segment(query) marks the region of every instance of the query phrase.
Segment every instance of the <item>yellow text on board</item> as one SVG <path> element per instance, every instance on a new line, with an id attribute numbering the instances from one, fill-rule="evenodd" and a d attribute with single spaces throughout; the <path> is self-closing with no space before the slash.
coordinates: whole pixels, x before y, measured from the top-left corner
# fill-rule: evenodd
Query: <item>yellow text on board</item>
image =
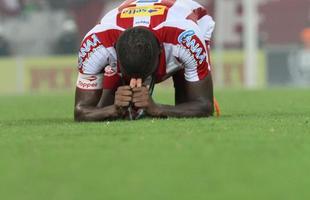
<path id="1" fill-rule="evenodd" d="M 152 16 L 163 15 L 165 11 L 166 7 L 166 6 L 157 5 L 155 6 L 140 6 L 125 8 L 121 13 L 121 18 L 125 18 L 142 17 L 147 17 Z"/>

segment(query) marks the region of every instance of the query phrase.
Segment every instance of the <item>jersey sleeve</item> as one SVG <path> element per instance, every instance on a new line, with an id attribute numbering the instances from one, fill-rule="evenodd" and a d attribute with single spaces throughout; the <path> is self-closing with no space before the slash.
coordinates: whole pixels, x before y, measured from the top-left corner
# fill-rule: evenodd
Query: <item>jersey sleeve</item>
<path id="1" fill-rule="evenodd" d="M 213 32 L 214 32 L 215 27 L 215 23 L 212 17 L 208 15 L 206 15 L 201 18 L 201 19 L 197 21 L 199 27 L 202 32 L 204 39 L 204 40 L 209 41 L 211 40 Z"/>
<path id="2" fill-rule="evenodd" d="M 113 26 L 109 25 L 98 24 L 86 35 L 81 45 L 78 58 L 78 66 L 79 74 L 78 78 L 77 85 L 80 89 L 91 90 L 102 89 L 106 85 L 111 85 L 108 81 L 112 75 L 117 75 L 116 59 L 116 55 L 114 47 L 114 44 L 119 35 L 121 31 L 114 28 Z"/>
<path id="3" fill-rule="evenodd" d="M 208 16 L 208 12 L 206 8 L 200 4 L 194 1 L 193 0 L 191 6 L 192 4 L 191 10 L 192 8 L 192 12 L 188 17 L 187 15 L 187 19 L 194 21 L 198 26 L 203 36 L 204 40 L 209 41 L 210 41 L 215 27 L 215 23 L 213 19 L 209 14 Z"/>
<path id="4" fill-rule="evenodd" d="M 182 30 L 177 36 L 177 41 L 178 43 L 175 51 L 175 55 L 179 61 L 183 64 L 184 68 L 184 75 L 186 80 L 190 82 L 194 82 L 199 81 L 205 79 L 210 72 L 210 66 L 208 60 L 208 53 L 206 44 L 205 40 L 201 31 L 195 23 L 191 23 L 190 26 L 185 27 L 185 30 Z"/>
<path id="5" fill-rule="evenodd" d="M 82 43 L 80 49 L 78 59 L 79 72 L 83 74 L 89 74 L 94 75 L 102 72 L 104 68 L 108 63 L 109 53 L 103 43 L 99 38 L 99 32 L 96 32 L 96 26 L 94 29 L 87 34 Z"/>

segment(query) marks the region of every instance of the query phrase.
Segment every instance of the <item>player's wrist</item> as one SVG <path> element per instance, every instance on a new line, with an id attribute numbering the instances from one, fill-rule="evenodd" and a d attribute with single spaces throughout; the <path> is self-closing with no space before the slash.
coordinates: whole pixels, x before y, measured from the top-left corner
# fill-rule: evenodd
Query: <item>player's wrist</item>
<path id="1" fill-rule="evenodd" d="M 147 107 L 146 111 L 148 114 L 149 115 L 153 117 L 161 117 L 162 115 L 162 111 L 160 105 L 157 104 L 152 101 L 154 100 L 151 100 L 151 104 L 150 102 L 148 109 Z"/>
<path id="2" fill-rule="evenodd" d="M 125 112 L 123 108 L 118 106 L 114 104 L 111 106 L 110 113 L 110 115 L 113 117 L 120 118 L 118 117 L 123 117 L 124 113 Z"/>

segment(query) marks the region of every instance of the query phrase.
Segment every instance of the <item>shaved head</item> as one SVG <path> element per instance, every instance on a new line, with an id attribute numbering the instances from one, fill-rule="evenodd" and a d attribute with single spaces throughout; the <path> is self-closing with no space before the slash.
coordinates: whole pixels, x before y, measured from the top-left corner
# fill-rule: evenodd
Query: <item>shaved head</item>
<path id="1" fill-rule="evenodd" d="M 125 75 L 132 77 L 145 78 L 155 72 L 157 67 L 160 53 L 160 45 L 155 35 L 151 31 L 146 28 L 142 27 L 135 27 L 126 30 L 122 34 L 118 40 L 116 46 L 116 50 L 119 62 L 120 62 L 121 70 Z"/>

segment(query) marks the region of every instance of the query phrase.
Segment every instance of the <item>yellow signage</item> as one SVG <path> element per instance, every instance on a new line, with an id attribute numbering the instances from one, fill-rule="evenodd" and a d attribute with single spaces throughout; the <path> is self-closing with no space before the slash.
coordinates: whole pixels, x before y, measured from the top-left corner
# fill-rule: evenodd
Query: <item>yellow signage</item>
<path id="1" fill-rule="evenodd" d="M 163 15 L 165 11 L 166 7 L 167 6 L 156 5 L 158 6 L 154 5 L 156 6 L 143 6 L 129 7 L 122 10 L 121 14 L 121 18 L 125 18 L 142 17 L 147 17 L 152 16 Z"/>

